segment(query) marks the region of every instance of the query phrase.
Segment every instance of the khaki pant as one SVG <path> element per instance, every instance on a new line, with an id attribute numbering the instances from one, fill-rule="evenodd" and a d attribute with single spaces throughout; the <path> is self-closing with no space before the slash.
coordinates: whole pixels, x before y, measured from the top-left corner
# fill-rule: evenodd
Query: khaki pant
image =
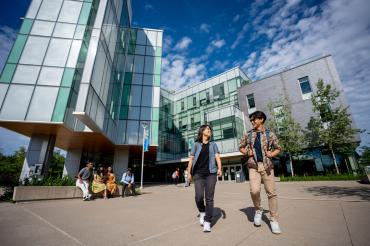
<path id="1" fill-rule="evenodd" d="M 277 200 L 277 195 L 275 189 L 274 171 L 272 168 L 270 175 L 267 174 L 263 167 L 261 168 L 262 163 L 259 163 L 259 171 L 253 168 L 249 168 L 249 172 L 250 190 L 252 200 L 256 210 L 262 210 L 260 193 L 261 189 L 261 181 L 263 180 L 264 185 L 265 189 L 268 199 L 269 208 L 271 217 L 271 220 L 278 220 L 278 215 L 277 211 L 278 207 Z"/>

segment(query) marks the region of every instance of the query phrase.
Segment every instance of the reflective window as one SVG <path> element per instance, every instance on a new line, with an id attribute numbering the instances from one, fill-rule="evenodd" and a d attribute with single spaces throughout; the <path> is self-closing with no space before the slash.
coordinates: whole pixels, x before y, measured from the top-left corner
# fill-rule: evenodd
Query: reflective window
<path id="1" fill-rule="evenodd" d="M 138 142 L 138 135 L 139 125 L 139 121 L 135 121 L 129 120 L 127 122 L 127 135 L 126 140 L 127 138 L 127 144 L 135 144 L 135 146 Z"/>
<path id="2" fill-rule="evenodd" d="M 25 34 L 29 34 L 30 31 L 32 26 L 33 20 L 29 19 L 24 19 L 21 27 L 19 31 L 19 33 Z"/>
<path id="3" fill-rule="evenodd" d="M 63 0 L 43 0 L 37 16 L 37 19 L 47 20 L 56 21 L 58 15 L 62 4 L 63 2 Z"/>
<path id="4" fill-rule="evenodd" d="M 157 32 L 155 31 L 147 31 L 148 43 L 148 45 L 156 46 Z"/>
<path id="5" fill-rule="evenodd" d="M 140 121 L 141 120 L 149 120 L 147 121 L 151 120 L 151 108 L 149 107 L 141 107 Z"/>
<path id="6" fill-rule="evenodd" d="M 143 85 L 151 85 L 149 86 L 153 85 L 153 82 L 154 76 L 150 74 L 151 75 L 145 74 L 144 76 Z"/>
<path id="7" fill-rule="evenodd" d="M 255 104 L 254 95 L 252 94 L 248 94 L 246 98 L 248 103 L 248 108 L 255 108 Z"/>
<path id="8" fill-rule="evenodd" d="M 152 107 L 159 107 L 160 97 L 160 87 L 153 87 L 153 98 Z"/>
<path id="9" fill-rule="evenodd" d="M 134 120 L 138 120 L 140 116 L 140 107 L 136 107 L 130 106 L 128 110 L 128 119 Z"/>
<path id="10" fill-rule="evenodd" d="M 92 3 L 90 2 L 84 2 L 83 5 L 80 16 L 78 22 L 80 24 L 87 24 L 88 18 L 90 14 L 91 6 L 92 8 Z"/>
<path id="11" fill-rule="evenodd" d="M 20 61 L 20 63 L 27 64 L 37 65 L 41 65 L 46 51 L 49 40 L 49 38 L 43 37 L 29 36 L 22 54 Z"/>
<path id="12" fill-rule="evenodd" d="M 36 20 L 35 21 L 32 28 L 31 33 L 33 35 L 47 36 L 51 36 L 55 23 L 53 22 Z"/>
<path id="13" fill-rule="evenodd" d="M 151 74 L 155 73 L 154 72 L 155 63 L 155 59 L 154 57 L 146 56 L 145 59 L 145 69 L 144 73 Z"/>
<path id="14" fill-rule="evenodd" d="M 55 38 L 51 40 L 45 59 L 44 64 L 44 65 L 55 66 L 59 66 L 64 67 L 66 63 L 70 46 L 71 44 L 71 40 L 59 39 L 55 39 Z"/>
<path id="15" fill-rule="evenodd" d="M 137 73 L 133 74 L 132 83 L 133 84 L 140 84 L 141 86 L 143 79 L 143 74 L 135 74 Z"/>
<path id="16" fill-rule="evenodd" d="M 35 84 L 37 80 L 40 69 L 40 66 L 32 66 L 22 65 L 18 65 L 14 76 L 12 82 L 12 83 L 31 84 Z"/>
<path id="17" fill-rule="evenodd" d="M 74 38 L 77 39 L 82 39 L 85 31 L 86 27 L 85 25 L 77 25 Z"/>
<path id="18" fill-rule="evenodd" d="M 9 85 L 7 84 L 1 84 L 0 82 L 0 108 L 1 106 L 3 101 Z"/>
<path id="19" fill-rule="evenodd" d="M 0 116 L 3 119 L 20 120 L 24 120 L 34 87 L 35 86 L 25 85 L 11 85 L 8 92 L 1 111 Z"/>
<path id="20" fill-rule="evenodd" d="M 55 103 L 58 91 L 59 88 L 55 87 L 51 87 L 37 86 L 33 95 L 30 106 L 27 116 L 27 120 L 38 121 L 50 121 L 51 119 Z"/>
<path id="21" fill-rule="evenodd" d="M 302 94 L 304 94 L 311 93 L 312 91 L 308 77 L 309 76 L 305 76 L 305 77 L 299 79 L 299 82 Z"/>
<path id="22" fill-rule="evenodd" d="M 16 68 L 16 65 L 14 64 L 6 64 L 3 70 L 0 78 L 0 82 L 5 83 L 10 83 L 10 81 L 11 81 Z"/>
<path id="23" fill-rule="evenodd" d="M 138 29 L 137 32 L 137 37 L 136 42 L 137 44 L 146 45 L 146 35 L 144 31 L 145 30 Z"/>
<path id="24" fill-rule="evenodd" d="M 77 1 L 64 1 L 64 3 L 59 16 L 58 21 L 65 22 L 73 23 L 77 23 L 82 5 L 82 3 Z"/>
<path id="25" fill-rule="evenodd" d="M 136 45 L 135 52 L 135 54 L 141 55 L 145 55 L 145 46 L 141 45 Z"/>
<path id="26" fill-rule="evenodd" d="M 62 122 L 64 118 L 65 112 L 67 105 L 70 92 L 71 89 L 69 88 L 62 88 L 62 86 L 59 90 L 58 95 L 53 114 L 52 121 L 61 122 Z"/>
<path id="27" fill-rule="evenodd" d="M 135 85 L 131 86 L 130 99 L 130 105 L 133 106 L 140 106 L 141 98 L 142 86 L 133 86 Z"/>
<path id="28" fill-rule="evenodd" d="M 61 23 L 57 23 L 55 28 L 53 36 L 55 37 L 68 38 L 73 38 L 75 29 L 76 26 L 73 24 Z"/>
<path id="29" fill-rule="evenodd" d="M 152 106 L 152 93 L 153 87 L 147 86 L 143 86 L 142 89 L 143 87 L 142 94 L 142 99 L 141 106 L 148 106 L 148 107 Z"/>
<path id="30" fill-rule="evenodd" d="M 18 61 L 20 57 L 24 46 L 26 42 L 27 36 L 28 35 L 24 35 L 18 34 L 15 42 L 9 55 L 8 59 L 8 63 L 18 63 Z"/>
<path id="31" fill-rule="evenodd" d="M 72 43 L 71 49 L 69 55 L 69 56 L 66 67 L 76 67 L 77 62 L 82 42 L 81 40 L 74 40 Z"/>
<path id="32" fill-rule="evenodd" d="M 134 71 L 136 73 L 143 73 L 144 63 L 144 56 L 135 56 L 134 66 L 135 64 Z"/>
<path id="33" fill-rule="evenodd" d="M 47 85 L 58 86 L 60 85 L 63 74 L 64 69 L 63 68 L 47 67 L 43 67 L 40 74 L 37 85 Z"/>
<path id="34" fill-rule="evenodd" d="M 27 13 L 25 17 L 27 18 L 31 18 L 34 19 L 36 15 L 42 0 L 33 0 L 30 5 L 28 9 Z"/>

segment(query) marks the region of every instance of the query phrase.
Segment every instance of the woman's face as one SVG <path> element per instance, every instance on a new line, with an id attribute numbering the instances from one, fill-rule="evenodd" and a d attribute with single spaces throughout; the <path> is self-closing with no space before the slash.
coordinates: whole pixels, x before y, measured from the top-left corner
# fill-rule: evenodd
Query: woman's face
<path id="1" fill-rule="evenodd" d="M 207 126 L 203 131 L 203 135 L 209 137 L 211 137 L 212 133 L 212 132 L 209 126 Z"/>
<path id="2" fill-rule="evenodd" d="M 111 172 L 112 171 L 112 167 L 109 166 L 107 170 L 109 171 L 107 172 Z"/>

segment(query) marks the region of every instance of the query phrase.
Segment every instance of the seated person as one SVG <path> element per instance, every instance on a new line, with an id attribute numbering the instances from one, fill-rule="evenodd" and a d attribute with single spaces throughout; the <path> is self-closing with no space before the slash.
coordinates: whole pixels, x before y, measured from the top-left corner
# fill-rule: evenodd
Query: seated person
<path id="1" fill-rule="evenodd" d="M 92 188 L 92 192 L 96 194 L 99 193 L 103 192 L 104 197 L 105 199 L 107 198 L 107 194 L 105 180 L 104 170 L 103 166 L 99 166 L 99 167 L 96 173 L 95 173 L 93 177 Z"/>
<path id="2" fill-rule="evenodd" d="M 107 195 L 110 196 L 111 196 L 117 192 L 117 187 L 115 173 L 114 175 L 113 168 L 110 166 L 109 165 L 107 170 L 106 177 L 106 183 Z"/>
<path id="3" fill-rule="evenodd" d="M 130 189 L 131 189 L 131 194 L 134 195 L 135 195 L 135 189 L 134 178 L 134 174 L 132 172 L 131 168 L 128 168 L 127 172 L 124 173 L 121 180 L 121 183 L 123 183 L 122 193 L 122 197 L 126 196 L 125 195 L 125 191 L 127 187 Z"/>

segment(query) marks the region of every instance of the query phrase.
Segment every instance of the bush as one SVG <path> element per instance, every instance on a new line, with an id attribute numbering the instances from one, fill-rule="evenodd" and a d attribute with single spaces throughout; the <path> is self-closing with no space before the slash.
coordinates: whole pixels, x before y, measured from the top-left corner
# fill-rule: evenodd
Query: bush
<path id="1" fill-rule="evenodd" d="M 329 174 L 327 175 L 307 176 L 295 176 L 291 177 L 291 176 L 286 177 L 284 176 L 280 176 L 280 181 L 284 182 L 295 181 L 333 181 L 338 180 L 336 181 L 345 180 L 360 180 L 362 176 L 358 175 L 348 174 L 338 174 L 340 175 L 334 174 Z"/>
<path id="2" fill-rule="evenodd" d="M 32 179 L 32 180 L 26 183 L 25 184 L 25 185 L 36 186 L 75 186 L 76 181 L 75 180 L 75 179 L 68 176 L 64 177 L 60 177 L 50 176 L 40 180 Z"/>

